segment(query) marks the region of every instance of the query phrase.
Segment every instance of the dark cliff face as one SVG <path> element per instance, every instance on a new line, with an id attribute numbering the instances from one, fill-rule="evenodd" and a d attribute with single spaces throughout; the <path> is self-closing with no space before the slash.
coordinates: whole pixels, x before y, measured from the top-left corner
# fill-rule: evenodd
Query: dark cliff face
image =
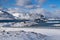
<path id="1" fill-rule="evenodd" d="M 34 22 L 41 23 L 45 23 L 46 21 L 44 20 L 48 20 L 43 16 L 45 15 L 40 15 L 40 18 L 34 20 Z"/>

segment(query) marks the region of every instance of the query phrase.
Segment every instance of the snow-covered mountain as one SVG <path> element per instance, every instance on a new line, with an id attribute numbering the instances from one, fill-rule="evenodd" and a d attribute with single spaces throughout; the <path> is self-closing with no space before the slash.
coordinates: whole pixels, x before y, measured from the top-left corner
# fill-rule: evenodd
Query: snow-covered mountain
<path id="1" fill-rule="evenodd" d="M 30 26 L 34 24 L 38 24 L 37 23 L 33 21 L 36 19 L 40 19 L 43 20 L 44 16 L 42 14 L 38 14 L 32 13 L 34 14 L 28 13 L 23 13 L 25 12 L 21 13 L 23 12 L 18 12 L 14 10 L 6 11 L 4 11 L 0 10 L 0 16 L 1 14 L 0 19 L 1 20 L 9 20 L 14 19 L 19 20 L 23 19 L 22 20 L 26 19 L 24 20 L 31 20 L 31 21 L 24 23 L 25 22 L 14 23 L 16 22 L 6 23 L 0 23 L 0 26 L 7 26 L 5 27 L 14 26 L 18 27 L 23 26 Z M 23 24 L 23 25 L 22 26 L 22 24 Z"/>
<path id="2" fill-rule="evenodd" d="M 9 20 L 14 19 L 14 16 L 5 11 L 0 10 L 0 20 Z"/>
<path id="3" fill-rule="evenodd" d="M 18 10 L 12 9 L 6 11 L 2 11 L 0 10 L 0 20 L 3 20 L 3 19 L 5 20 L 6 19 L 8 20 L 8 19 L 11 20 L 11 19 L 16 19 L 16 20 L 30 20 L 25 22 L 9 22 L 9 23 L 0 23 L 0 26 L 3 26 L 3 27 L 22 27 L 23 26 L 24 27 L 24 26 L 33 26 L 38 24 L 38 25 L 43 25 L 43 24 L 40 24 L 40 23 L 43 23 L 47 21 L 46 18 L 50 18 L 48 17 L 50 13 L 50 15 L 52 14 L 49 12 L 44 11 L 41 9 L 41 11 L 40 11 L 40 9 L 37 8 L 37 12 L 36 9 L 32 9 L 28 12 L 26 14 L 25 12 L 19 12 Z M 50 25 L 50 24 L 44 24 L 44 25 Z M 47 13 L 44 15 L 44 13 Z M 47 15 L 46 17 L 45 15 Z M 52 18 L 52 15 L 51 18 Z M 41 12 L 41 11 L 43 11 Z M 36 13 L 35 13 L 36 12 Z M 52 24 L 51 25 L 52 25 Z"/>
<path id="4" fill-rule="evenodd" d="M 32 20 L 36 19 L 41 18 L 41 17 L 42 14 L 40 13 L 41 14 L 37 13 L 32 12 L 34 13 L 28 12 L 26 12 L 22 11 L 24 12 L 20 12 L 17 10 L 11 9 L 7 11 L 9 13 L 15 17 L 15 19 L 27 19 Z"/>
<path id="5" fill-rule="evenodd" d="M 15 18 L 15 19 L 29 19 L 29 20 L 34 20 L 39 18 L 43 19 L 41 18 L 42 15 L 44 15 L 44 17 L 47 17 L 48 18 L 54 16 L 49 12 L 41 8 L 30 9 L 30 10 L 23 9 L 21 8 L 19 9 L 19 8 L 15 8 L 14 10 L 13 8 L 8 9 L 7 11 L 4 11 L 3 13 L 6 14 L 6 15 L 4 15 L 5 17 L 6 15 L 10 15 L 11 18 Z M 26 11 L 28 11 L 26 12 Z M 0 13 L 0 14 L 2 14 Z M 50 15 L 52 15 L 50 16 Z M 26 11 L 25 10 L 26 10 Z M 1 11 L 2 12 L 2 11 Z M 2 16 L 2 15 L 1 15 Z M 9 17 L 9 16 L 8 16 Z"/>
<path id="6" fill-rule="evenodd" d="M 7 14 L 3 16 L 6 16 L 6 15 L 11 15 L 7 17 L 11 17 L 16 19 L 29 19 L 30 20 L 30 19 L 37 19 L 37 18 L 41 18 L 40 16 L 42 15 L 44 15 L 44 17 L 45 17 L 49 19 L 49 18 L 56 18 L 56 19 L 59 19 L 60 17 L 59 16 L 60 14 L 57 14 L 57 13 L 60 13 L 59 11 L 51 12 L 44 9 L 42 8 L 37 7 L 37 8 L 31 9 L 29 10 L 29 9 L 23 9 L 23 8 L 8 8 L 9 9 L 3 12 L 4 14 Z M 0 10 L 0 15 L 2 11 Z M 50 16 L 50 15 L 52 15 Z M 5 13 L 4 12 L 5 12 Z M 2 15 L 1 15 L 2 16 Z M 13 17 L 12 16 L 13 16 Z"/>

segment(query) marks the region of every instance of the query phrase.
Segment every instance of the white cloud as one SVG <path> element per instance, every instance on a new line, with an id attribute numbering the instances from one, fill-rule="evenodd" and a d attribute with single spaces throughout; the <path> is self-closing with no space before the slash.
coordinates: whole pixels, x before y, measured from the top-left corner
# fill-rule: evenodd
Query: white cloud
<path id="1" fill-rule="evenodd" d="M 16 5 L 18 6 L 22 6 L 28 8 L 40 7 L 41 7 L 46 0 L 33 0 L 37 2 L 36 3 L 34 5 L 32 0 L 16 0 Z M 37 6 L 36 4 L 37 3 Z"/>
<path id="2" fill-rule="evenodd" d="M 36 0 L 42 3 L 46 1 L 47 0 Z"/>
<path id="3" fill-rule="evenodd" d="M 24 7 L 26 8 L 34 8 L 34 5 L 28 5 L 26 6 Z"/>
<path id="4" fill-rule="evenodd" d="M 52 8 L 56 8 L 57 6 L 58 5 L 52 4 L 48 5 Z"/>
<path id="5" fill-rule="evenodd" d="M 24 6 L 32 4 L 31 0 L 16 0 L 16 5 L 20 6 Z"/>
<path id="6" fill-rule="evenodd" d="M 4 8 L 0 7 L 0 11 L 1 10 Z"/>
<path id="7" fill-rule="evenodd" d="M 41 5 L 47 1 L 45 0 L 35 0 L 37 3 Z"/>
<path id="8" fill-rule="evenodd" d="M 28 12 L 32 13 L 39 14 L 44 14 L 44 11 L 46 11 L 42 8 L 34 8 L 36 9 L 32 9 Z"/>
<path id="9" fill-rule="evenodd" d="M 52 13 L 54 13 L 54 17 L 56 18 L 60 18 L 60 9 L 58 10 L 56 10 Z"/>

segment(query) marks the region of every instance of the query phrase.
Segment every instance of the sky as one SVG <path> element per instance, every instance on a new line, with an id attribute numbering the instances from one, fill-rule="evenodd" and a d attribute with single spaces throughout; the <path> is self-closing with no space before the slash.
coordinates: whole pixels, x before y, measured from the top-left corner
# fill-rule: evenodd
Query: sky
<path id="1" fill-rule="evenodd" d="M 44 1 L 38 0 L 0 0 L 0 6 L 4 8 L 14 7 L 18 6 L 27 5 L 41 5 L 43 9 L 44 8 L 50 9 L 57 8 L 59 9 L 60 7 L 60 0 L 42 0 Z M 26 4 L 23 3 L 24 1 L 25 3 Z"/>
<path id="2" fill-rule="evenodd" d="M 44 9 L 49 11 L 60 10 L 60 0 L 0 0 L 0 7 L 3 8 L 16 8 L 14 7 L 21 8 L 26 8 L 31 9 L 39 7 L 40 8 L 44 8 Z"/>

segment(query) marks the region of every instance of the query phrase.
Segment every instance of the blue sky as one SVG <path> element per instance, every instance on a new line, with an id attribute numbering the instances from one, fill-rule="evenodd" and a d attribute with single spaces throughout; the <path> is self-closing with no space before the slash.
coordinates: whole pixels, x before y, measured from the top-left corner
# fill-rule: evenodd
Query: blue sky
<path id="1" fill-rule="evenodd" d="M 45 2 L 41 4 L 43 5 L 41 7 L 49 10 L 52 9 L 52 10 L 55 9 L 60 9 L 60 0 L 45 0 Z M 0 6 L 4 8 L 16 7 L 16 5 L 15 4 L 20 0 L 0 0 Z M 31 0 L 31 4 L 34 5 L 40 4 L 39 3 L 41 2 L 38 3 L 38 0 L 37 1 L 35 0 Z M 17 1 L 17 2 L 16 3 L 16 1 Z M 20 5 L 19 4 L 19 6 L 20 6 Z"/>
<path id="2" fill-rule="evenodd" d="M 57 7 L 59 10 L 60 6 L 60 0 L 48 0 L 44 3 L 46 4 L 43 4 L 43 7 L 48 9 L 52 9 L 53 8 L 49 6 L 51 5 L 56 5 L 56 9 Z"/>

